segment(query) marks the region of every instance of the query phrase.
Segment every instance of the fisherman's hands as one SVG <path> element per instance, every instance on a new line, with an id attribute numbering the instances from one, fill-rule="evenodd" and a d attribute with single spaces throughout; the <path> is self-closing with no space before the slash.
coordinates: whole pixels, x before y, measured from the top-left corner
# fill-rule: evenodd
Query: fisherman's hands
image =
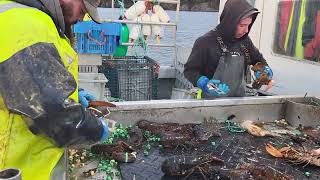
<path id="1" fill-rule="evenodd" d="M 274 81 L 273 80 L 273 73 L 272 69 L 268 66 L 263 65 L 261 62 L 257 62 L 251 69 L 255 72 L 254 73 L 255 78 L 253 83 L 252 86 L 255 89 L 260 89 L 263 85 L 267 85 L 267 86 L 264 90 L 264 91 L 268 91 L 273 85 Z"/>
<path id="2" fill-rule="evenodd" d="M 255 71 L 254 74 L 256 79 L 260 78 L 262 73 L 265 72 L 267 75 L 269 80 L 272 80 L 273 76 L 273 72 L 271 68 L 268 66 L 264 66 L 263 70 L 261 71 Z"/>
<path id="3" fill-rule="evenodd" d="M 78 95 L 79 101 L 82 105 L 83 106 L 86 108 L 89 106 L 89 101 L 97 99 L 96 98 L 96 97 L 92 95 L 83 89 L 79 88 Z"/>
<path id="4" fill-rule="evenodd" d="M 228 85 L 224 83 L 221 83 L 220 80 L 217 80 L 213 79 L 209 80 L 206 76 L 202 76 L 198 79 L 197 84 L 197 86 L 205 92 L 208 93 L 213 96 L 217 97 L 227 95 L 230 90 Z"/>
<path id="5" fill-rule="evenodd" d="M 224 83 L 221 83 L 220 80 L 217 80 L 211 79 L 208 84 L 209 88 L 208 89 L 209 94 L 216 96 L 220 96 L 227 95 L 230 90 L 228 85 Z"/>

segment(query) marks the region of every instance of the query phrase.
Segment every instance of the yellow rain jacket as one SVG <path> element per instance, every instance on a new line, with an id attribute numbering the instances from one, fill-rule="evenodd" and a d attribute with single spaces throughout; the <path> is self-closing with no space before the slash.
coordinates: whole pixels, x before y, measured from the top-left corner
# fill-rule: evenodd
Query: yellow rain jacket
<path id="1" fill-rule="evenodd" d="M 36 8 L 11 1 L 0 0 L 0 21 L 1 25 L 0 34 L 0 128 L 0 170 L 11 167 L 22 170 L 22 180 L 41 180 L 50 179 L 51 173 L 64 151 L 62 147 L 72 144 L 97 142 L 103 134 L 102 123 L 93 117 L 78 103 L 77 83 L 78 63 L 77 55 L 70 45 L 68 40 L 61 32 L 56 24 L 47 13 Z"/>

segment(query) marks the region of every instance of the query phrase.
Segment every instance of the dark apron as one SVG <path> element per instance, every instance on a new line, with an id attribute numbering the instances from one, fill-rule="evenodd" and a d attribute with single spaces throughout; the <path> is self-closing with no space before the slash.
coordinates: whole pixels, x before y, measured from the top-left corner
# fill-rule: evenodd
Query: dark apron
<path id="1" fill-rule="evenodd" d="M 242 56 L 236 56 L 228 54 L 229 55 L 223 56 L 220 58 L 218 66 L 214 74 L 213 79 L 215 79 L 219 80 L 223 83 L 227 84 L 229 86 L 230 90 L 227 96 L 232 97 L 241 97 L 245 96 L 245 91 L 246 83 L 244 79 L 244 57 Z"/>
<path id="2" fill-rule="evenodd" d="M 228 85 L 230 90 L 228 94 L 225 96 L 232 97 L 242 97 L 246 95 L 245 91 L 246 89 L 246 83 L 244 75 L 245 73 L 245 68 L 244 70 L 245 64 L 245 60 L 244 56 L 233 54 L 228 51 L 226 47 L 223 43 L 221 38 L 218 37 L 217 40 L 218 41 L 223 52 L 222 55 L 219 60 L 219 63 L 213 76 L 212 79 L 216 79 L 221 81 L 221 83 L 224 83 Z M 210 99 L 217 98 L 207 93 L 203 93 L 203 98 L 208 99 Z"/>
<path id="3" fill-rule="evenodd" d="M 221 81 L 221 83 L 225 83 L 229 86 L 230 90 L 227 96 L 230 97 L 241 97 L 245 96 L 245 92 L 246 84 L 244 77 L 244 57 L 242 56 L 232 55 L 228 53 L 227 55 L 220 57 L 219 63 L 213 76 L 213 79 L 216 79 Z M 203 93 L 203 98 L 209 99 L 216 98 L 211 95 L 207 93 Z"/>

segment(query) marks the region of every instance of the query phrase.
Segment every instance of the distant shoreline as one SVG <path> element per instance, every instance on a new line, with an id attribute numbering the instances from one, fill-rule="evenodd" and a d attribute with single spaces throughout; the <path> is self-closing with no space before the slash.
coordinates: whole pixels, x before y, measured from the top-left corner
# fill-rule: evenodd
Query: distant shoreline
<path id="1" fill-rule="evenodd" d="M 194 1 L 186 0 L 180 0 L 180 11 L 200 12 L 218 12 L 220 0 L 192 0 Z M 176 10 L 176 5 L 174 4 L 161 3 L 161 6 L 166 10 Z M 102 0 L 102 2 L 100 5 L 100 7 L 105 8 L 111 8 L 111 2 L 107 0 Z M 131 0 L 124 0 L 125 8 L 129 8 L 133 4 Z M 115 8 L 119 8 L 119 7 L 118 3 L 116 3 L 114 4 Z"/>
<path id="2" fill-rule="evenodd" d="M 180 11 L 191 12 L 219 12 L 219 10 L 203 10 L 199 11 L 191 10 L 181 10 L 180 8 Z M 169 11 L 173 11 L 175 10 L 171 10 Z"/>
<path id="3" fill-rule="evenodd" d="M 218 9 L 208 10 L 196 10 L 184 9 L 180 9 L 180 11 L 191 12 L 219 12 L 219 10 Z M 169 8 L 171 9 L 166 9 L 164 10 L 174 11 L 177 9 L 173 9 Z M 100 6 L 100 8 L 112 8 L 110 7 L 104 7 Z M 118 7 L 113 7 L 116 8 L 120 8 Z"/>
<path id="4" fill-rule="evenodd" d="M 219 10 L 213 9 L 214 10 L 209 9 L 211 10 L 196 10 L 184 9 L 180 9 L 180 13 L 181 11 L 188 12 L 219 12 Z M 166 9 L 164 10 L 174 11 L 177 9 Z M 104 7 L 100 6 L 100 8 L 112 8 L 110 7 Z M 118 8 L 120 7 L 116 7 L 116 6 L 113 8 Z"/>

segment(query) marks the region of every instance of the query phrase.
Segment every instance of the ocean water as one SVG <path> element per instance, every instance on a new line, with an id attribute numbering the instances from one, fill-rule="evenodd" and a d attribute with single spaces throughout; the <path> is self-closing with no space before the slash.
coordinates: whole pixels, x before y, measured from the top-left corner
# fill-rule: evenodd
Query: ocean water
<path id="1" fill-rule="evenodd" d="M 178 22 L 176 36 L 176 44 L 178 48 L 192 48 L 195 40 L 199 37 L 212 29 L 217 25 L 218 17 L 218 12 L 198 12 L 180 11 L 178 15 Z M 160 65 L 168 65 L 173 64 L 175 54 L 174 52 L 174 48 L 170 47 L 151 47 L 149 46 L 146 51 L 141 50 L 141 48 L 130 49 L 128 53 L 131 55 L 135 54 L 142 55 L 146 55 L 157 61 Z M 174 43 L 174 27 L 168 26 L 163 26 L 164 33 L 161 43 L 172 44 Z M 120 15 L 119 9 L 103 8 L 99 8 L 99 12 L 102 18 L 112 18 L 117 19 Z M 175 22 L 176 11 L 167 11 L 167 12 L 171 19 L 171 22 Z M 154 43 L 154 41 L 150 39 L 150 43 Z"/>

